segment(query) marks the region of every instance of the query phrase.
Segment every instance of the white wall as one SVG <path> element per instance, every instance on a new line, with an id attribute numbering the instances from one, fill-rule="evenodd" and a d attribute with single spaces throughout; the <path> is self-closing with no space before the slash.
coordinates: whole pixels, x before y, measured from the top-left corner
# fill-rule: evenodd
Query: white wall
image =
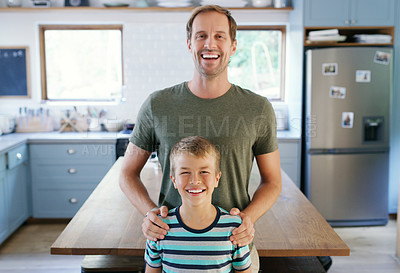
<path id="1" fill-rule="evenodd" d="M 96 105 L 97 108 L 106 107 L 110 118 L 128 119 L 134 122 L 140 106 L 146 97 L 153 91 L 187 80 L 191 79 L 193 72 L 193 62 L 187 49 L 186 42 L 185 24 L 190 14 L 189 12 L 156 12 L 124 10 L 79 10 L 75 11 L 67 10 L 42 10 L 14 12 L 0 12 L 0 46 L 28 46 L 30 51 L 31 90 L 32 99 L 0 99 L 0 114 L 8 114 L 17 115 L 19 107 L 27 106 L 32 108 L 47 107 L 51 109 L 54 114 L 66 108 L 72 109 L 72 105 L 45 105 L 41 100 L 40 64 L 38 32 L 38 24 L 106 24 L 110 23 L 123 24 L 124 28 L 124 54 L 125 90 L 126 102 L 115 105 Z M 258 25 L 288 24 L 289 16 L 288 12 L 264 11 L 234 10 L 232 12 L 239 25 L 260 24 Z M 295 86 L 287 83 L 286 98 L 288 103 L 293 105 L 290 112 L 293 121 L 292 128 L 300 128 L 301 108 L 301 84 Z M 288 53 L 287 70 L 290 66 L 293 74 L 293 61 L 297 67 L 297 71 L 301 71 L 301 58 L 296 61 L 296 57 Z M 78 106 L 78 110 L 84 111 L 86 105 Z M 0 4 L 4 6 L 4 0 Z"/>

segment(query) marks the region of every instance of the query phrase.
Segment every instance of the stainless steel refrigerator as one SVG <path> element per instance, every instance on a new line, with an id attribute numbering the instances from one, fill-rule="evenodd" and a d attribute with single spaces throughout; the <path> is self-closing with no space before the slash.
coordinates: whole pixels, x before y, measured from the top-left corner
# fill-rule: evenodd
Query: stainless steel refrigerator
<path id="1" fill-rule="evenodd" d="M 385 225 L 388 220 L 388 178 L 390 98 L 392 90 L 392 49 L 387 47 L 338 47 L 310 49 L 306 51 L 305 126 L 305 157 L 304 190 L 309 199 L 332 226 Z"/>

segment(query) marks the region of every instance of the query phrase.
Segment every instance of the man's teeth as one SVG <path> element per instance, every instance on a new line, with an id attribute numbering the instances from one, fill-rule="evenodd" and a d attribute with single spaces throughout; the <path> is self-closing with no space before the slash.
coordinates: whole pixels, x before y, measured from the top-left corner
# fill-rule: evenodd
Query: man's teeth
<path id="1" fill-rule="evenodd" d="M 212 59 L 214 59 L 218 58 L 218 55 L 210 54 L 203 54 L 203 58 Z"/>
<path id="2" fill-rule="evenodd" d="M 200 193 L 204 190 L 199 189 L 201 190 L 188 190 L 189 193 Z"/>

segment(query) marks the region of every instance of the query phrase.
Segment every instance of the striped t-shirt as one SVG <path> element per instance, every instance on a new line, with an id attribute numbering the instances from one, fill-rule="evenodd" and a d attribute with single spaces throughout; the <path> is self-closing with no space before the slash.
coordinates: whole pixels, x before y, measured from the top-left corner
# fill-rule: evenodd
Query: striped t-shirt
<path id="1" fill-rule="evenodd" d="M 145 256 L 145 260 L 148 266 L 157 268 L 162 266 L 163 272 L 194 272 L 234 272 L 233 270 L 241 271 L 248 269 L 251 264 L 249 246 L 241 247 L 235 247 L 229 239 L 233 230 L 240 225 L 242 221 L 239 216 L 231 216 L 228 212 L 217 206 L 217 215 L 213 223 L 207 228 L 200 230 L 193 229 L 185 225 L 182 220 L 179 213 L 179 207 L 171 210 L 166 218 L 161 218 L 170 228 L 164 239 L 156 242 L 147 240 Z"/>

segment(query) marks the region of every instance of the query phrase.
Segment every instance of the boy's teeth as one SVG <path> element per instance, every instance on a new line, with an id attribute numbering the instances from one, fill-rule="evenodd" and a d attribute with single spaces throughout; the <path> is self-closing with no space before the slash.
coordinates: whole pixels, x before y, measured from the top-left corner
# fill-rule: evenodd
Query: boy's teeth
<path id="1" fill-rule="evenodd" d="M 202 192 L 202 190 L 188 190 L 189 193 L 198 193 Z"/>

